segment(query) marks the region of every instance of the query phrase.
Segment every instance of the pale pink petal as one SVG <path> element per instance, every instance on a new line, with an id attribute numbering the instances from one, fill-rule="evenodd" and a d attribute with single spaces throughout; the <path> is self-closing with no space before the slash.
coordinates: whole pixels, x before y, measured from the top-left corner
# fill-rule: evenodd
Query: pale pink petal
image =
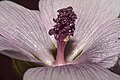
<path id="1" fill-rule="evenodd" d="M 40 67 L 28 69 L 26 73 L 25 72 L 23 80 L 120 80 L 120 76 L 113 73 L 108 70 L 103 68 L 103 67 L 96 65 L 83 64 L 81 65 L 69 65 L 65 66 L 53 67 Z"/>
<path id="2" fill-rule="evenodd" d="M 99 26 L 97 25 L 100 25 L 104 23 L 105 21 L 113 19 L 118 17 L 118 16 L 120 12 L 120 0 L 40 0 L 39 5 L 39 7 L 41 14 L 43 22 L 47 23 L 45 24 L 47 29 L 49 30 L 54 24 L 52 19 L 57 17 L 57 10 L 71 6 L 72 6 L 74 10 L 77 15 L 78 18 L 76 22 L 76 27 L 75 36 L 76 40 L 75 38 L 76 43 L 73 44 L 77 45 L 79 41 L 79 44 L 83 42 L 81 41 L 84 40 L 87 36 L 88 38 L 89 34 L 92 34 L 94 30 L 94 27 L 96 30 L 96 25 L 98 29 Z M 53 37 L 50 38 L 55 42 Z"/>
<path id="3" fill-rule="evenodd" d="M 40 0 L 39 2 L 39 6 L 40 14 L 42 21 L 43 22 L 45 27 L 48 33 L 50 29 L 53 28 L 54 23 L 53 20 L 54 17 L 53 16 L 54 14 L 52 10 L 53 8 L 52 3 L 51 5 L 52 0 Z M 57 46 L 56 41 L 52 35 L 51 37 L 50 35 L 51 39 L 57 48 Z"/>
<path id="4" fill-rule="evenodd" d="M 52 50 L 53 46 L 45 28 L 44 23 L 42 21 L 40 16 L 38 15 L 41 14 L 37 11 L 31 11 L 12 2 L 8 1 L 3 1 L 1 2 L 0 3 L 0 44 L 0 50 L 5 50 L 10 48 L 10 50 L 14 50 L 13 49 L 17 51 L 21 51 L 21 53 L 27 56 L 30 56 L 44 62 L 45 63 L 50 65 L 54 60 L 54 59 L 51 52 L 50 51 Z M 12 57 L 13 53 L 12 55 L 8 53 L 2 53 L 4 54 Z M 17 56 L 16 53 L 13 57 L 17 58 L 20 56 Z"/>
<path id="5" fill-rule="evenodd" d="M 89 62 L 89 63 L 91 62 L 96 63 L 106 68 L 109 68 L 115 65 L 118 59 L 118 57 L 120 53 L 120 19 L 115 19 L 117 20 L 113 20 L 106 23 L 97 29 L 95 33 L 94 31 L 94 34 L 89 37 L 89 41 L 85 46 L 85 47 L 79 57 L 79 61 L 82 62 Z"/>
<path id="6" fill-rule="evenodd" d="M 118 62 L 119 68 L 120 66 L 120 56 L 119 54 Z"/>
<path id="7" fill-rule="evenodd" d="M 22 60 L 27 61 L 39 63 L 42 63 L 38 60 L 32 55 L 28 52 L 22 48 L 21 48 L 17 45 L 16 45 L 14 41 L 8 41 L 8 39 L 3 38 L 5 37 L 0 36 L 0 53 L 10 57 L 13 58 Z"/>

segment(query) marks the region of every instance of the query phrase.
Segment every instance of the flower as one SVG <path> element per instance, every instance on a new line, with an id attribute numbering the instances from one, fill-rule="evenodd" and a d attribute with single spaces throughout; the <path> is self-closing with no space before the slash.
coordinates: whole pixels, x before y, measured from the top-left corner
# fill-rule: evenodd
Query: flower
<path id="1" fill-rule="evenodd" d="M 0 2 L 0 53 L 8 56 L 12 58 L 33 62 L 39 64 L 45 64 L 45 66 L 43 67 L 39 67 L 31 68 L 26 71 L 24 75 L 24 80 L 119 80 L 120 76 L 109 71 L 108 68 L 114 66 L 118 59 L 120 52 L 120 19 L 118 18 L 120 11 L 120 0 L 40 0 L 39 5 L 39 10 L 41 11 L 32 11 L 25 8 L 10 1 L 4 1 Z M 73 33 L 63 37 L 62 41 L 66 43 L 62 48 L 62 52 L 59 56 L 58 53 L 54 54 L 50 51 L 55 49 L 56 48 L 61 51 L 56 40 L 58 40 L 62 38 L 58 38 L 54 39 L 54 37 L 49 35 L 50 34 L 54 35 L 54 32 L 50 32 L 48 35 L 49 30 L 53 30 L 53 25 L 54 27 L 56 21 L 53 22 L 52 18 L 56 18 L 58 9 L 59 10 L 69 8 L 67 7 L 72 7 L 74 12 L 77 17 L 75 21 L 75 27 L 74 34 Z M 72 37 L 69 35 L 75 35 Z M 55 56 L 58 55 L 58 57 Z"/>

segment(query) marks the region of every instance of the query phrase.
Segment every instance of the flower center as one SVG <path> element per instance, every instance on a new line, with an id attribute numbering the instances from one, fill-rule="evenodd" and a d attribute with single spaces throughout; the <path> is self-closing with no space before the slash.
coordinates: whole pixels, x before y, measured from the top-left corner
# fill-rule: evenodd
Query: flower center
<path id="1" fill-rule="evenodd" d="M 64 51 L 66 43 L 69 41 L 70 36 L 73 36 L 74 35 L 75 25 L 75 19 L 77 19 L 77 16 L 74 12 L 72 7 L 70 6 L 71 7 L 64 8 L 57 11 L 59 14 L 58 14 L 56 19 L 53 18 L 53 20 L 56 24 L 52 27 L 55 27 L 49 30 L 49 35 L 54 35 L 55 40 L 56 38 L 57 44 L 57 54 L 56 59 L 54 63 L 56 65 L 64 65 L 66 63 L 64 57 Z"/>

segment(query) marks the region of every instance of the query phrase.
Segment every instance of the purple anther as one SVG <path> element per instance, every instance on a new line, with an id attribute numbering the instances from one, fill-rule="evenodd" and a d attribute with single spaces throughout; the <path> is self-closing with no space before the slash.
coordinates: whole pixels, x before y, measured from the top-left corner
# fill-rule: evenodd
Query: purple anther
<path id="1" fill-rule="evenodd" d="M 55 19 L 54 17 L 53 20 L 56 24 L 55 23 L 54 28 L 50 29 L 49 31 L 49 35 L 54 35 L 55 39 L 58 40 L 63 41 L 66 37 L 71 36 L 73 36 L 75 28 L 75 19 L 77 19 L 77 16 L 74 12 L 72 7 L 70 6 L 71 7 L 64 8 L 57 11 L 59 14 L 56 16 L 59 16 Z"/>

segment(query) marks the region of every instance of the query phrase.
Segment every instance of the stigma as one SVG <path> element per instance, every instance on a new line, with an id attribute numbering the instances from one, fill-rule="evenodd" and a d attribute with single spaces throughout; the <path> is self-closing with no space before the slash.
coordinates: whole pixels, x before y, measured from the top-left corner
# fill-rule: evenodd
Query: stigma
<path id="1" fill-rule="evenodd" d="M 56 38 L 57 44 L 57 52 L 56 61 L 53 63 L 56 65 L 62 65 L 63 64 L 64 66 L 65 62 L 64 55 L 64 50 L 67 42 L 69 41 L 71 35 L 72 37 L 74 35 L 75 27 L 75 21 L 77 18 L 77 16 L 73 10 L 73 9 L 70 5 L 69 7 L 60 9 L 57 11 L 58 13 L 56 20 L 54 17 L 53 20 L 55 23 L 55 24 L 52 29 L 49 30 L 49 35 L 54 35 L 55 40 Z"/>

